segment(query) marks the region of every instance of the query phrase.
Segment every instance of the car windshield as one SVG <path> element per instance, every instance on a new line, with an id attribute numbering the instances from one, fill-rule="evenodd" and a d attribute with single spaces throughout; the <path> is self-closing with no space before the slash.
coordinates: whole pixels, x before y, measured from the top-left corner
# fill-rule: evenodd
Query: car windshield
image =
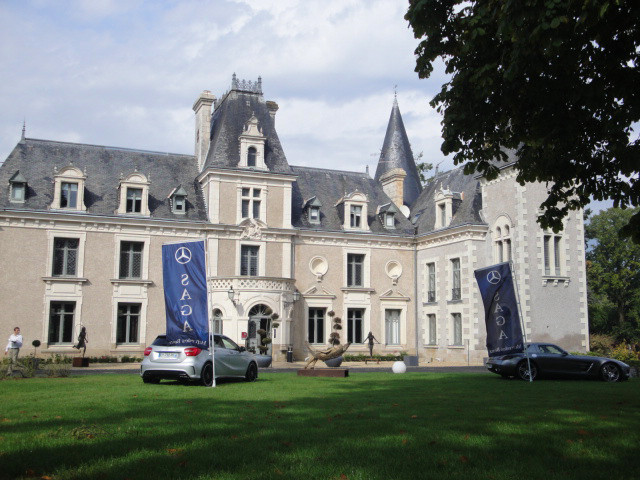
<path id="1" fill-rule="evenodd" d="M 166 338 L 166 336 L 162 335 L 160 336 L 159 336 L 153 341 L 152 345 L 157 346 L 169 346 L 169 344 Z"/>
<path id="2" fill-rule="evenodd" d="M 539 345 L 539 349 L 542 353 L 554 355 L 561 355 L 565 352 L 562 349 L 554 345 L 550 344 L 545 344 L 547 345 Z"/>

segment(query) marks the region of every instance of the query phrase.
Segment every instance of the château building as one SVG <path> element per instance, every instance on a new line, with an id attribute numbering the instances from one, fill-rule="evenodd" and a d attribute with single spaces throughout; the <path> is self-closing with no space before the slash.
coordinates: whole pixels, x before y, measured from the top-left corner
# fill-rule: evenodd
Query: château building
<path id="1" fill-rule="evenodd" d="M 21 326 L 27 347 L 34 339 L 41 340 L 40 354 L 71 354 L 81 326 L 88 328 L 88 355 L 139 355 L 165 328 L 161 249 L 164 243 L 197 240 L 206 241 L 210 313 L 215 329 L 242 344 L 255 342 L 252 331 L 262 328 L 273 333 L 272 353 L 277 358 L 291 346 L 297 359 L 306 356 L 305 344 L 327 345 L 331 327 L 330 311 L 342 318 L 341 341 L 351 341 L 350 354 L 368 351 L 363 342 L 370 330 L 378 340 L 377 353 L 408 352 L 427 362 L 479 363 L 486 356 L 484 312 L 473 271 L 501 261 L 513 261 L 526 334 L 531 341 L 554 341 L 569 350 L 583 351 L 589 347 L 582 212 L 571 212 L 561 233 L 543 231 L 536 222 L 539 205 L 546 195 L 544 184 L 518 185 L 512 160 L 501 164 L 500 176 L 495 181 L 464 174 L 461 168 L 438 174 L 422 186 L 396 99 L 393 106 L 375 174 L 292 165 L 287 159 L 276 130 L 277 103 L 264 99 L 261 82 L 240 81 L 233 75 L 231 88 L 218 98 L 205 90 L 195 102 L 195 155 L 187 155 L 25 138 L 25 133 L 0 168 L 0 259 L 3 269 L 0 285 L 1 331 L 10 333 L 15 324 Z M 279 314 L 276 329 L 271 314 Z"/>

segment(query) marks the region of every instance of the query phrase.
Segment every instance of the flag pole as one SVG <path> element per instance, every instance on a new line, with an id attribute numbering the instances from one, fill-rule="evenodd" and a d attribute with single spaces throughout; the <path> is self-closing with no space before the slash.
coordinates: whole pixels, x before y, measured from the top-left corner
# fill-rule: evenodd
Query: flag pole
<path id="1" fill-rule="evenodd" d="M 216 388 L 215 369 L 215 350 L 213 326 L 213 319 L 211 313 L 209 285 L 209 267 L 207 251 L 208 251 L 208 244 L 206 235 L 205 233 L 204 242 L 205 272 L 207 305 L 207 314 L 209 330 L 209 349 L 212 361 L 212 388 Z"/>
<path id="2" fill-rule="evenodd" d="M 525 326 L 522 311 L 519 294 L 519 289 L 514 267 L 512 259 L 509 262 L 510 269 L 515 288 L 517 307 L 518 305 L 519 316 L 524 342 L 523 349 L 527 360 L 529 375 L 529 379 L 531 383 L 533 380 L 531 372 L 531 364 L 530 359 L 527 348 L 527 339 Z"/>

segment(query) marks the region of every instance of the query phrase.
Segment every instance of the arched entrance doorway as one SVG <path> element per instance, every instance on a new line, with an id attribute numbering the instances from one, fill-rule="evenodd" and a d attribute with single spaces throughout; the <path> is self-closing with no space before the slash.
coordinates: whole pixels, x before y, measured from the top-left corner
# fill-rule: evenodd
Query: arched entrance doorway
<path id="1" fill-rule="evenodd" d="M 258 304 L 249 309 L 247 349 L 256 353 L 263 353 L 267 355 L 271 355 L 272 348 L 271 343 L 263 344 L 263 338 L 270 337 L 271 325 L 272 321 L 271 316 L 273 312 L 271 308 L 263 304 Z M 266 348 L 260 349 L 261 345 Z"/>

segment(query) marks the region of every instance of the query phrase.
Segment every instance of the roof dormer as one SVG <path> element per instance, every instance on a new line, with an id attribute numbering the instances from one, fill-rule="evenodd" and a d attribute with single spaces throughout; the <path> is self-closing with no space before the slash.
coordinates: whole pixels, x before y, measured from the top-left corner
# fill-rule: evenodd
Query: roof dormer
<path id="1" fill-rule="evenodd" d="M 368 218 L 368 200 L 365 194 L 356 190 L 356 191 L 344 195 L 336 205 L 342 217 L 344 230 L 369 231 Z"/>
<path id="2" fill-rule="evenodd" d="M 321 224 L 321 209 L 322 205 L 315 195 L 314 197 L 306 201 L 303 207 L 303 211 L 305 212 L 307 217 L 310 224 Z"/>
<path id="3" fill-rule="evenodd" d="M 440 189 L 436 190 L 434 197 L 436 213 L 435 211 L 436 218 L 434 228 L 444 228 L 450 225 L 453 214 L 453 193 L 447 188 L 441 186 Z"/>
<path id="4" fill-rule="evenodd" d="M 187 192 L 182 186 L 178 186 L 172 190 L 168 197 L 170 204 L 171 212 L 175 214 L 182 215 L 186 214 L 187 204 Z"/>
<path id="5" fill-rule="evenodd" d="M 263 134 L 256 116 L 253 112 L 251 118 L 245 123 L 242 134 L 239 136 L 240 144 L 240 158 L 239 167 L 263 170 L 267 169 L 264 158 L 264 154 L 266 137 Z"/>
<path id="6" fill-rule="evenodd" d="M 138 172 L 134 172 L 121 180 L 119 188 L 119 207 L 115 214 L 150 216 L 150 211 L 148 205 L 149 186 L 150 184 L 146 176 Z"/>
<path id="7" fill-rule="evenodd" d="M 391 202 L 386 204 L 379 207 L 377 212 L 379 216 L 380 221 L 385 229 L 395 229 L 396 219 L 397 215 L 400 211 L 393 202 Z"/>
<path id="8" fill-rule="evenodd" d="M 21 171 L 16 171 L 13 176 L 9 180 L 9 198 L 11 203 L 24 203 L 26 199 L 27 179 L 19 172 Z"/>
<path id="9" fill-rule="evenodd" d="M 54 198 L 50 208 L 55 209 L 86 211 L 84 203 L 84 191 L 86 177 L 82 171 L 71 164 L 59 170 L 56 170 L 54 176 Z"/>

